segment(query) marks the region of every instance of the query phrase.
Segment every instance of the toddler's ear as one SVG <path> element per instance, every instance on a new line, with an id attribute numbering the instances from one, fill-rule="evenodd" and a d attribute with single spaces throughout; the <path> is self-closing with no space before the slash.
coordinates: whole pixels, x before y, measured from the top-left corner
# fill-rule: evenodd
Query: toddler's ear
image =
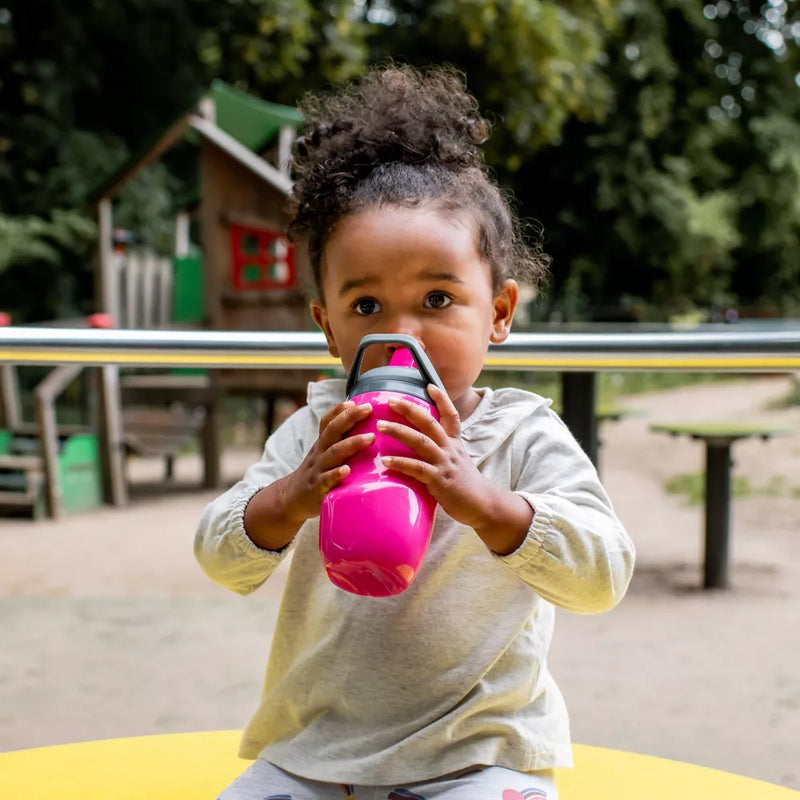
<path id="1" fill-rule="evenodd" d="M 512 279 L 507 279 L 495 295 L 493 302 L 493 319 L 490 337 L 490 342 L 496 344 L 504 342 L 508 336 L 519 295 L 519 288 L 517 282 Z"/>
<path id="2" fill-rule="evenodd" d="M 310 309 L 311 315 L 314 321 L 324 334 L 326 338 L 330 355 L 337 358 L 341 357 L 335 342 L 329 322 L 327 312 L 324 305 L 319 301 L 315 299 L 310 301 Z"/>

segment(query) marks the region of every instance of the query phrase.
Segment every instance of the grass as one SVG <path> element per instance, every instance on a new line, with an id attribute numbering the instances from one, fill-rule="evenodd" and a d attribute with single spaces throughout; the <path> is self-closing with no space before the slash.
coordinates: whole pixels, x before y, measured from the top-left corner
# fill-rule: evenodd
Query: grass
<path id="1" fill-rule="evenodd" d="M 791 387 L 787 394 L 783 397 L 776 399 L 769 407 L 773 409 L 783 409 L 798 406 L 800 406 L 800 378 L 795 377 Z"/>
<path id="2" fill-rule="evenodd" d="M 597 372 L 596 390 L 598 407 L 613 407 L 619 398 L 625 396 L 666 390 L 686 386 L 741 379 L 742 375 L 733 375 L 725 373 L 693 373 L 660 371 L 662 372 Z M 528 390 L 552 399 L 556 408 L 561 408 L 561 373 L 544 371 L 518 372 L 486 370 L 481 376 L 478 383 L 488 385 L 494 388 L 512 386 Z"/>
<path id="3" fill-rule="evenodd" d="M 747 476 L 733 476 L 731 483 L 731 495 L 735 498 L 744 498 L 756 496 L 765 496 L 776 497 L 787 496 L 796 498 L 800 497 L 800 486 L 787 487 L 785 476 L 776 475 L 769 478 L 764 484 L 754 485 Z M 670 494 L 684 495 L 688 505 L 698 505 L 705 501 L 705 475 L 701 472 L 678 474 L 669 478 L 664 484 L 665 491 Z"/>

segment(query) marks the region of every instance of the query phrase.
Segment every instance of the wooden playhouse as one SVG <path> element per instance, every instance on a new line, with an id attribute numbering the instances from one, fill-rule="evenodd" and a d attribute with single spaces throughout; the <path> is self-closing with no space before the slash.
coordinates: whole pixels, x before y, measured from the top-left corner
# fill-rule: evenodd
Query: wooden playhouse
<path id="1" fill-rule="evenodd" d="M 204 97 L 163 129 L 153 141 L 106 180 L 92 198 L 96 206 L 99 230 L 96 266 L 96 319 L 117 327 L 143 329 L 203 329 L 223 331 L 306 331 L 315 328 L 307 309 L 313 283 L 305 253 L 290 246 L 282 234 L 287 220 L 283 206 L 292 185 L 288 170 L 290 150 L 302 117 L 296 109 L 264 101 L 216 81 Z M 127 503 L 125 456 L 131 453 L 164 456 L 169 477 L 174 456 L 192 437 L 202 444 L 205 487 L 216 487 L 220 482 L 220 405 L 224 397 L 234 393 L 259 394 L 266 399 L 266 427 L 273 425 L 275 400 L 282 395 L 304 403 L 307 381 L 318 376 L 314 370 L 163 370 L 147 372 L 105 367 L 100 370 L 98 435 L 104 500 L 117 504 Z M 126 183 L 142 168 L 161 158 L 178 145 L 196 158 L 196 194 L 174 212 L 174 250 L 171 254 L 146 252 L 126 242 L 114 223 L 115 198 Z M 37 471 L 50 478 L 45 481 L 50 514 L 68 510 L 54 463 Z M 57 452 L 63 437 L 58 430 L 38 431 L 43 459 Z"/>

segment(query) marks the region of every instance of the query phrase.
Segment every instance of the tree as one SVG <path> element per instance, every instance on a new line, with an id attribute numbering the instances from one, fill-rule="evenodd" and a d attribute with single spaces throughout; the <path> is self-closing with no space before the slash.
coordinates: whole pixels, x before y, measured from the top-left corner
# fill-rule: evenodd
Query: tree
<path id="1" fill-rule="evenodd" d="M 604 69 L 606 40 L 619 21 L 616 4 L 605 0 L 574 0 L 568 3 L 543 0 L 376 0 L 363 3 L 365 20 L 372 22 L 370 60 L 379 61 L 388 54 L 422 67 L 432 62 L 450 62 L 466 73 L 470 90 L 480 98 L 482 109 L 500 120 L 487 151 L 493 164 L 512 173 L 539 147 L 558 141 L 565 121 L 572 117 L 587 121 L 604 119 L 613 98 L 613 87 Z"/>
<path id="2" fill-rule="evenodd" d="M 194 103 L 217 76 L 241 88 L 263 94 L 272 100 L 293 103 L 312 71 L 318 84 L 352 77 L 363 65 L 365 53 L 350 1 L 334 0 L 323 5 L 304 0 L 101 0 L 65 3 L 54 0 L 0 0 L 0 228 L 12 241 L 0 254 L 0 304 L 24 321 L 89 311 L 93 300 L 90 259 L 95 232 L 87 199 L 99 183 Z M 122 192 L 118 219 L 135 220 L 141 234 L 153 245 L 163 241 L 171 202 L 195 176 L 175 162 L 147 170 Z M 41 278 L 54 291 L 41 292 Z"/>
<path id="3" fill-rule="evenodd" d="M 609 43 L 607 73 L 616 90 L 614 108 L 603 123 L 587 123 L 570 118 L 559 145 L 541 149 L 518 172 L 515 182 L 524 207 L 536 210 L 548 230 L 550 250 L 555 256 L 551 309 L 560 307 L 573 316 L 590 315 L 608 307 L 651 305 L 650 313 L 666 315 L 696 306 L 759 304 L 790 313 L 800 304 L 800 90 L 797 83 L 800 30 L 798 3 L 775 2 L 753 11 L 748 2 L 719 2 L 704 6 L 683 0 L 641 1 L 627 7 L 623 24 Z"/>
<path id="4" fill-rule="evenodd" d="M 11 297 L 24 319 L 57 314 L 64 305 L 87 306 L 92 228 L 73 222 L 92 218 L 84 199 L 99 181 L 193 103 L 216 76 L 272 101 L 293 104 L 304 91 L 344 82 L 387 56 L 422 66 L 448 61 L 466 72 L 469 86 L 497 123 L 486 154 L 499 179 L 515 193 L 521 213 L 544 223 L 548 250 L 555 256 L 550 300 L 540 308 L 573 316 L 597 315 L 599 307 L 656 304 L 664 315 L 696 305 L 767 302 L 788 311 L 800 285 L 800 61 L 800 0 L 715 0 L 704 5 L 693 0 L 331 0 L 85 0 L 67 4 L 53 0 L 0 0 L 0 229 L 13 232 L 14 245 L 0 254 L 0 293 L 7 308 Z M 155 242 L 164 237 L 164 217 L 193 176 L 178 157 L 141 176 L 119 209 Z M 23 277 L 33 268 L 64 277 L 75 293 L 46 299 Z"/>

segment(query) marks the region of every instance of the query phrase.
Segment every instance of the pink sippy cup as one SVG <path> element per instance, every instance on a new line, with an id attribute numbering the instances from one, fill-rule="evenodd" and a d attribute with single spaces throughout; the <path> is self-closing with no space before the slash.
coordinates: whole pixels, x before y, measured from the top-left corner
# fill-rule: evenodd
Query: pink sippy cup
<path id="1" fill-rule="evenodd" d="M 402 593 L 414 580 L 429 545 L 436 502 L 421 482 L 385 468 L 380 458 L 387 455 L 418 457 L 411 449 L 377 429 L 376 422 L 383 419 L 409 425 L 405 418 L 389 409 L 388 401 L 396 393 L 423 407 L 438 420 L 438 411 L 425 389 L 430 382 L 444 388 L 429 359 L 413 337 L 405 335 L 372 334 L 362 338 L 347 379 L 347 398 L 359 404 L 369 402 L 373 409 L 369 417 L 352 428 L 351 435 L 372 432 L 376 437 L 372 444 L 349 459 L 350 472 L 344 481 L 326 495 L 321 506 L 319 537 L 321 560 L 328 578 L 339 588 L 358 595 L 384 597 Z M 392 355 L 389 366 L 372 369 L 358 376 L 366 347 L 373 344 L 401 344 Z"/>

